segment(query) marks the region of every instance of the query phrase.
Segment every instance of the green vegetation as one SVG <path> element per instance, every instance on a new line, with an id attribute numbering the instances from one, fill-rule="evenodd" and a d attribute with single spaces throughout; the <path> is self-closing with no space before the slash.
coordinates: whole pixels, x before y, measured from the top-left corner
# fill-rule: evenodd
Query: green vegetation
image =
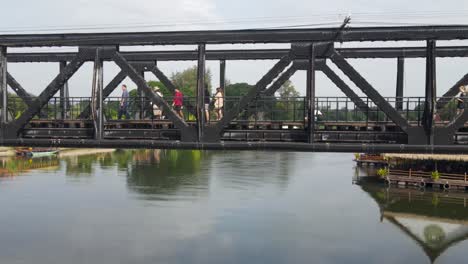
<path id="1" fill-rule="evenodd" d="M 387 168 L 381 168 L 377 170 L 377 175 L 382 178 L 385 178 L 387 175 L 388 177 L 389 171 Z"/>

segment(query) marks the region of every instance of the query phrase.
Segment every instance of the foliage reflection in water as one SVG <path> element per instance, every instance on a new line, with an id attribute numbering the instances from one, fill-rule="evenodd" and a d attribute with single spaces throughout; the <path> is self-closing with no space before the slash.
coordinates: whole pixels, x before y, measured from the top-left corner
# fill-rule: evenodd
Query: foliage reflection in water
<path id="1" fill-rule="evenodd" d="M 346 154 L 271 152 L 218 152 L 155 150 L 128 150 L 92 155 L 65 157 L 59 159 L 5 160 L 2 164 L 3 169 L 13 171 L 14 177 L 0 177 L 0 197 L 2 212 L 0 216 L 0 263 L 253 263 L 381 263 L 422 262 L 459 263 L 464 261 L 468 234 L 467 193 L 423 192 L 419 190 L 395 188 L 368 182 L 362 174 L 375 173 L 371 170 L 355 169 L 351 155 Z"/>

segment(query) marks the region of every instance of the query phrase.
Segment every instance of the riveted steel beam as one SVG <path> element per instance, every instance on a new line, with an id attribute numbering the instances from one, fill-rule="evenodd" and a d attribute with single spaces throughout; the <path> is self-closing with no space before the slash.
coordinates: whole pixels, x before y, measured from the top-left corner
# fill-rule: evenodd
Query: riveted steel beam
<path id="1" fill-rule="evenodd" d="M 404 131 L 406 132 L 409 125 L 407 120 L 403 117 L 384 99 L 374 87 L 351 66 L 337 51 L 333 51 L 331 59 L 338 67 L 342 71 L 347 75 L 350 80 L 354 82 L 358 88 L 372 100 L 376 106 L 386 114 L 390 120 L 391 120 Z"/>

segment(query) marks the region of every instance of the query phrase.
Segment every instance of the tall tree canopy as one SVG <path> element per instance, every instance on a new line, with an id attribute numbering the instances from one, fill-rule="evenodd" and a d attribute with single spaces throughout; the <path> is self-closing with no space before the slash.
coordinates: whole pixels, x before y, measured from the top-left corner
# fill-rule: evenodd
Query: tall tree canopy
<path id="1" fill-rule="evenodd" d="M 300 94 L 290 80 L 288 80 L 283 84 L 277 92 L 280 98 L 285 99 L 285 98 L 298 97 L 300 96 Z"/>
<path id="2" fill-rule="evenodd" d="M 175 86 L 181 90 L 186 96 L 194 96 L 197 85 L 197 74 L 198 70 L 196 65 L 183 71 L 172 73 L 171 80 Z M 210 69 L 206 69 L 205 78 L 205 83 L 207 83 L 210 91 L 211 91 L 211 87 L 212 75 Z"/>

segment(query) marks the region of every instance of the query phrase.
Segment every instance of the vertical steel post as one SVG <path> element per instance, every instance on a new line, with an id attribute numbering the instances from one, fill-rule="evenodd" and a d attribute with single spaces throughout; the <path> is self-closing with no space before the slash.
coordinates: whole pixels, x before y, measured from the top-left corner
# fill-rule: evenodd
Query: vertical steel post
<path id="1" fill-rule="evenodd" d="M 68 82 L 66 82 L 60 89 L 60 98 L 61 114 L 61 118 L 66 120 L 67 116 L 69 100 L 69 93 Z M 60 64 L 60 72 L 66 67 L 67 63 L 66 61 L 61 61 Z"/>
<path id="2" fill-rule="evenodd" d="M 220 83 L 219 87 L 224 91 L 225 94 L 226 77 L 226 61 L 224 60 L 220 60 Z"/>
<path id="3" fill-rule="evenodd" d="M 405 59 L 402 57 L 398 57 L 397 64 L 397 73 L 396 94 L 396 109 L 397 111 L 401 111 L 403 110 L 403 106 L 404 86 L 404 71 Z"/>
<path id="4" fill-rule="evenodd" d="M 428 40 L 427 43 L 426 68 L 426 77 L 425 96 L 425 100 L 423 118 L 423 126 L 427 136 L 427 144 L 432 145 L 434 137 L 434 116 L 436 101 L 436 42 L 433 40 Z"/>
<path id="5" fill-rule="evenodd" d="M 1 98 L 0 103 L 1 111 L 0 124 L 2 136 L 2 138 L 6 137 L 4 136 L 6 131 L 6 125 L 8 121 L 8 111 L 7 113 L 8 98 L 7 73 L 7 48 L 5 47 L 0 47 L 0 94 Z"/>
<path id="6" fill-rule="evenodd" d="M 139 112 L 139 118 L 140 120 L 144 119 L 145 105 L 146 102 L 144 96 L 145 98 L 145 95 L 143 91 L 139 86 L 137 89 L 137 95 L 139 99 L 138 99 L 140 107 Z M 145 70 L 143 69 L 141 69 L 140 74 L 141 75 L 144 80 L 145 78 Z"/>
<path id="7" fill-rule="evenodd" d="M 97 67 L 97 86 L 98 112 L 97 110 L 98 118 L 98 124 L 97 122 L 98 129 L 96 137 L 97 140 L 100 140 L 104 138 L 104 121 L 103 94 L 104 79 L 103 68 L 103 60 L 99 59 Z"/>
<path id="8" fill-rule="evenodd" d="M 0 80 L 1 106 L 0 104 L 1 110 L 1 117 L 0 124 L 2 129 L 2 133 L 4 133 L 5 125 L 7 124 L 8 120 L 8 114 L 7 107 L 8 103 L 7 80 L 7 48 L 2 46 L 1 48 L 0 46 Z"/>
<path id="9" fill-rule="evenodd" d="M 205 117 L 204 96 L 205 78 L 206 56 L 206 48 L 205 44 L 199 44 L 198 49 L 198 59 L 197 90 L 197 100 L 196 104 L 197 114 L 197 123 L 198 141 L 202 141 L 204 129 L 205 123 Z"/>
<path id="10" fill-rule="evenodd" d="M 307 88 L 306 92 L 307 102 L 307 134 L 309 144 L 314 142 L 315 118 L 315 44 L 312 43 L 310 46 L 309 55 L 309 61 L 307 69 Z"/>

